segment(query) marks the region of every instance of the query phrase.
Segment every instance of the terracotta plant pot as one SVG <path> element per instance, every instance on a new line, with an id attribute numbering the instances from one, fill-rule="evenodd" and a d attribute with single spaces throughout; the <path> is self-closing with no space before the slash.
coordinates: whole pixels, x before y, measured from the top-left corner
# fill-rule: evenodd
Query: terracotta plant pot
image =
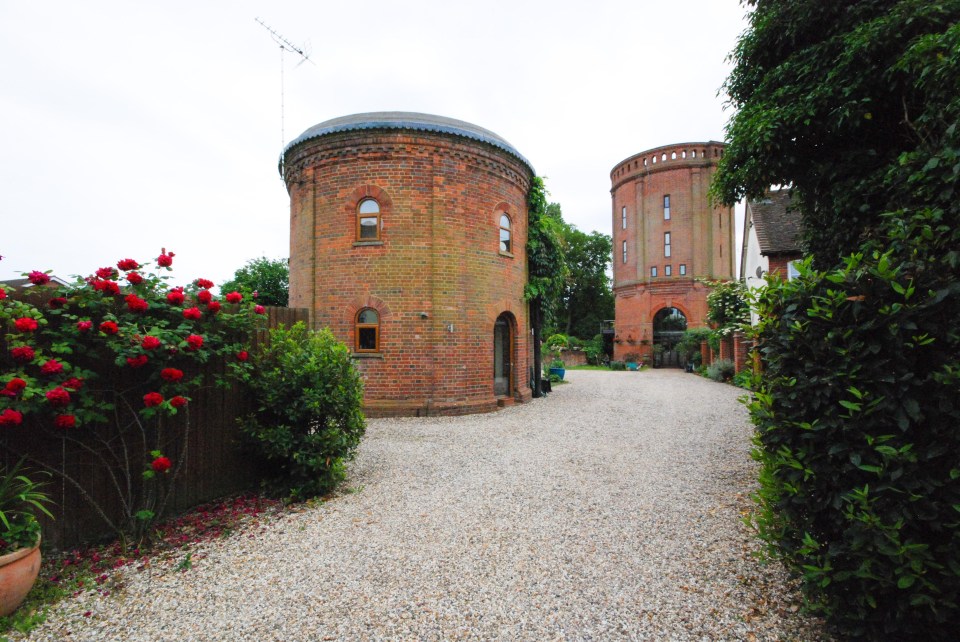
<path id="1" fill-rule="evenodd" d="M 39 541 L 34 548 L 23 548 L 4 555 L 0 557 L 0 616 L 6 616 L 14 612 L 23 601 L 35 582 L 39 572 L 41 560 L 40 546 Z"/>

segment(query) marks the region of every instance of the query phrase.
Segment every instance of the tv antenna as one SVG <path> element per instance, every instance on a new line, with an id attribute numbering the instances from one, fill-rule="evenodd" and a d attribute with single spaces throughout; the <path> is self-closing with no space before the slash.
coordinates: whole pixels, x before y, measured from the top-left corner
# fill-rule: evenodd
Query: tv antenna
<path id="1" fill-rule="evenodd" d="M 309 62 L 315 64 L 310 58 L 309 52 L 296 46 L 264 22 L 264 21 L 257 17 L 255 21 L 267 30 L 270 34 L 273 40 L 279 45 L 280 53 L 281 107 L 281 150 L 285 142 L 285 126 L 284 115 L 285 111 L 284 96 L 284 55 L 287 50 L 298 55 L 302 59 L 296 64 L 299 66 L 305 62 Z"/>

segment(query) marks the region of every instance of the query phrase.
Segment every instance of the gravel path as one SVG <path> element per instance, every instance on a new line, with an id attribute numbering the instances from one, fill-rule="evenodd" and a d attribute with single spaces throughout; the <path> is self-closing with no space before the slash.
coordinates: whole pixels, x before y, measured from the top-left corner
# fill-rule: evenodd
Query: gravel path
<path id="1" fill-rule="evenodd" d="M 490 414 L 464 417 L 372 421 L 344 492 L 332 501 L 287 514 L 257 531 L 198 546 L 188 573 L 174 570 L 175 559 L 140 572 L 129 569 L 124 590 L 105 599 L 88 595 L 65 602 L 29 640 L 698 640 L 827 640 L 820 623 L 798 612 L 799 599 L 779 565 L 761 565 L 750 554 L 758 549 L 740 518 L 750 508 L 755 466 L 748 456 L 750 431 L 738 389 L 668 369 L 641 373 L 568 371 L 569 385 L 558 386 L 550 397 Z"/>

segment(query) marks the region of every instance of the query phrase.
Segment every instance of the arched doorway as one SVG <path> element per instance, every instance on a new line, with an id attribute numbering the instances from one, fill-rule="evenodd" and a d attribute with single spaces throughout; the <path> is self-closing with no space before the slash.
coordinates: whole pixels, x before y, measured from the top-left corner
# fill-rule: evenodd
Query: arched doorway
<path id="1" fill-rule="evenodd" d="M 503 313 L 497 318 L 494 328 L 494 395 L 498 397 L 510 396 L 513 387 L 512 375 L 513 365 L 514 341 L 512 319 L 508 313 Z"/>
<path id="2" fill-rule="evenodd" d="M 654 333 L 653 337 L 654 349 L 654 367 L 681 367 L 678 354 L 675 348 L 687 328 L 687 318 L 678 308 L 668 307 L 658 311 L 654 318 Z"/>

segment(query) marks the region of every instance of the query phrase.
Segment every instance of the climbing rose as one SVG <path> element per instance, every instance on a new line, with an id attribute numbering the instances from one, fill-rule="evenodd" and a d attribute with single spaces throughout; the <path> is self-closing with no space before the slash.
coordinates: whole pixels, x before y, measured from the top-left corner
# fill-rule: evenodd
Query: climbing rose
<path id="1" fill-rule="evenodd" d="M 26 381 L 18 377 L 14 377 L 6 383 L 5 389 L 10 391 L 16 393 L 22 390 L 26 387 Z"/>
<path id="2" fill-rule="evenodd" d="M 11 349 L 11 354 L 14 360 L 21 363 L 33 360 L 35 356 L 34 350 L 28 346 L 19 346 Z"/>
<path id="3" fill-rule="evenodd" d="M 143 277 L 139 273 L 135 272 L 131 272 L 126 275 L 126 279 L 133 285 L 138 285 L 143 281 Z"/>
<path id="4" fill-rule="evenodd" d="M 152 469 L 156 472 L 160 473 L 167 472 L 171 468 L 172 464 L 169 458 L 162 456 L 155 458 L 151 464 Z"/>
<path id="5" fill-rule="evenodd" d="M 211 301 L 207 306 L 207 310 L 212 314 L 217 314 L 221 309 L 221 303 L 218 301 Z"/>
<path id="6" fill-rule="evenodd" d="M 117 334 L 119 329 L 117 323 L 108 320 L 101 323 L 99 329 L 102 333 L 107 334 Z"/>
<path id="7" fill-rule="evenodd" d="M 227 294 L 225 298 L 228 303 L 235 304 L 242 302 L 242 296 L 238 291 L 234 291 Z"/>
<path id="8" fill-rule="evenodd" d="M 115 269 L 112 267 L 102 267 L 96 270 L 96 276 L 102 279 L 112 279 L 115 277 L 116 273 Z"/>
<path id="9" fill-rule="evenodd" d="M 202 315 L 201 311 L 196 307 L 192 307 L 184 310 L 183 313 L 183 318 L 190 320 L 199 320 Z"/>
<path id="10" fill-rule="evenodd" d="M 0 288 L 0 300 L 6 299 L 7 295 L 6 291 L 2 288 Z"/>
<path id="11" fill-rule="evenodd" d="M 175 368 L 164 368 L 161 372 L 161 378 L 165 380 L 165 381 L 174 382 L 178 381 L 182 378 L 184 373 L 180 370 Z"/>
<path id="12" fill-rule="evenodd" d="M 191 334 L 186 339 L 186 341 L 190 350 L 197 350 L 202 346 L 204 341 L 203 337 L 199 335 Z"/>
<path id="13" fill-rule="evenodd" d="M 153 407 L 161 404 L 164 400 L 163 396 L 159 393 L 155 392 L 151 392 L 144 395 L 143 400 L 146 407 Z"/>
<path id="14" fill-rule="evenodd" d="M 63 370 L 63 365 L 59 363 L 56 359 L 50 359 L 42 365 L 40 369 L 41 373 L 48 376 L 53 375 L 60 374 Z"/>
<path id="15" fill-rule="evenodd" d="M 19 425 L 22 423 L 22 414 L 18 411 L 10 409 L 4 409 L 0 414 L 0 425 L 6 426 Z"/>
<path id="16" fill-rule="evenodd" d="M 56 407 L 60 407 L 68 405 L 70 402 L 70 394 L 62 387 L 58 387 L 46 392 L 45 395 L 50 404 Z"/>
<path id="17" fill-rule="evenodd" d="M 170 267 L 172 264 L 172 260 L 175 255 L 171 252 L 167 253 L 164 248 L 161 254 L 157 259 L 157 264 L 161 267 Z"/>
<path id="18" fill-rule="evenodd" d="M 76 424 L 76 419 L 74 415 L 69 415 L 61 414 L 56 417 L 54 421 L 55 426 L 63 429 L 74 428 Z"/>
<path id="19" fill-rule="evenodd" d="M 141 347 L 147 350 L 153 350 L 161 346 L 161 342 L 158 338 L 147 335 L 141 342 Z"/>
<path id="20" fill-rule="evenodd" d="M 76 325 L 78 330 L 81 332 L 89 331 L 92 327 L 92 321 L 88 320 L 84 320 L 82 321 L 78 321 Z"/>
<path id="21" fill-rule="evenodd" d="M 249 356 L 248 352 L 244 350 L 245 351 L 242 351 L 238 352 L 236 356 L 238 360 L 243 362 L 247 361 Z"/>
<path id="22" fill-rule="evenodd" d="M 138 269 L 140 267 L 137 261 L 128 258 L 122 260 L 118 262 L 117 267 L 121 270 L 125 271 L 134 270 Z"/>
<path id="23" fill-rule="evenodd" d="M 144 366 L 148 361 L 148 356 L 141 354 L 134 357 L 128 357 L 126 360 L 128 365 L 132 368 L 138 368 Z"/>
<path id="24" fill-rule="evenodd" d="M 208 279 L 200 278 L 195 281 L 196 287 L 204 289 L 209 289 L 213 287 L 214 283 Z"/>
<path id="25" fill-rule="evenodd" d="M 259 315 L 261 315 L 265 314 L 265 307 L 261 305 L 256 305 L 254 309 L 255 313 Z"/>
<path id="26" fill-rule="evenodd" d="M 48 304 L 50 308 L 56 309 L 60 309 L 64 307 L 67 303 L 67 299 L 63 297 L 56 297 L 49 300 Z"/>
<path id="27" fill-rule="evenodd" d="M 182 288 L 177 287 L 173 289 L 167 293 L 166 297 L 169 303 L 175 305 L 179 305 L 183 303 L 185 298 Z"/>
<path id="28" fill-rule="evenodd" d="M 38 286 L 46 284 L 50 282 L 50 277 L 46 273 L 38 271 L 31 271 L 27 276 L 29 281 L 33 284 Z"/>
<path id="29" fill-rule="evenodd" d="M 101 291 L 111 295 L 119 294 L 119 283 L 109 280 L 94 279 L 92 285 L 96 291 Z"/>
<path id="30" fill-rule="evenodd" d="M 62 387 L 63 387 L 69 390 L 77 391 L 82 387 L 84 382 L 82 378 L 72 377 L 63 382 Z"/>
<path id="31" fill-rule="evenodd" d="M 24 317 L 16 319 L 15 324 L 16 329 L 20 332 L 32 332 L 36 330 L 38 326 L 36 320 L 27 317 Z"/>
<path id="32" fill-rule="evenodd" d="M 129 310 L 133 312 L 145 312 L 149 306 L 148 302 L 134 294 L 129 294 L 125 299 Z"/>
<path id="33" fill-rule="evenodd" d="M 189 402 L 185 397 L 177 395 L 173 397 L 170 401 L 171 406 L 175 408 L 179 408 L 184 406 Z"/>
<path id="34" fill-rule="evenodd" d="M 197 292 L 197 302 L 204 304 L 208 304 L 212 299 L 212 295 L 210 291 L 206 289 Z"/>

